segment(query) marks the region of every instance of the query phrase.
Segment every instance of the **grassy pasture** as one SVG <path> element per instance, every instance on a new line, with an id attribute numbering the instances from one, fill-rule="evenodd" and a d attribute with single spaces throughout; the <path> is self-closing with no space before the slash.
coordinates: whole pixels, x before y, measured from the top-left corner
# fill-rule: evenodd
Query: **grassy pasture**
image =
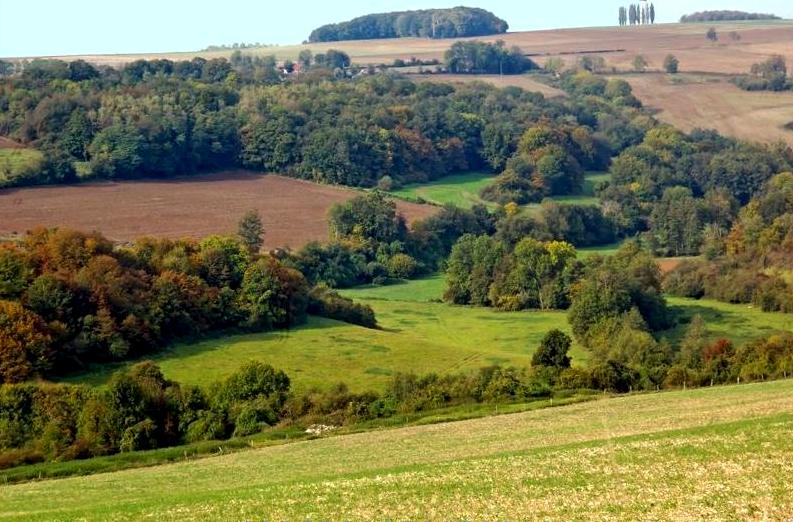
<path id="1" fill-rule="evenodd" d="M 495 203 L 483 200 L 480 196 L 481 190 L 493 182 L 495 175 L 491 174 L 474 172 L 449 176 L 424 184 L 412 184 L 389 193 L 398 198 L 413 202 L 423 200 L 432 204 L 441 205 L 451 204 L 463 208 L 470 208 L 476 204 L 483 204 L 492 208 L 497 207 Z M 600 201 L 595 195 L 595 188 L 597 184 L 610 178 L 609 174 L 601 172 L 587 172 L 585 178 L 582 193 L 577 195 L 557 196 L 550 198 L 560 204 L 579 205 L 599 205 Z M 539 210 L 541 204 L 530 204 L 523 207 L 528 211 L 533 213 Z"/>
<path id="2" fill-rule="evenodd" d="M 420 198 L 428 202 L 439 205 L 451 204 L 463 208 L 469 208 L 476 204 L 485 204 L 489 206 L 496 206 L 492 203 L 486 202 L 480 198 L 479 194 L 482 189 L 492 183 L 495 175 L 474 172 L 449 176 L 424 184 L 412 184 L 391 192 L 393 196 L 410 201 L 416 201 Z"/>
<path id="3" fill-rule="evenodd" d="M 439 302 L 445 285 L 442 274 L 427 278 L 380 287 L 370 286 L 343 291 L 344 295 L 369 304 L 375 310 L 382 330 L 372 330 L 312 316 L 306 324 L 290 331 L 230 336 L 177 345 L 152 357 L 161 367 L 168 377 L 184 383 L 206 386 L 232 373 L 242 364 L 251 360 L 260 360 L 287 371 L 298 391 L 313 387 L 325 388 L 344 381 L 355 391 L 380 390 L 396 372 L 437 373 L 473 371 L 490 364 L 528 366 L 534 350 L 545 333 L 555 327 L 570 332 L 565 311 L 500 312 L 484 308 L 451 306 Z M 735 305 L 709 300 L 669 298 L 682 324 L 662 334 L 675 342 L 684 334 L 687 322 L 696 314 L 702 315 L 712 339 L 727 338 L 737 345 L 762 336 L 793 330 L 793 315 L 764 312 L 746 305 Z M 102 385 L 120 365 L 105 365 L 97 370 L 69 377 L 67 381 Z M 586 351 L 574 344 L 572 352 L 574 364 L 586 364 L 589 357 Z M 586 252 L 606 254 L 615 246 Z"/>
<path id="4" fill-rule="evenodd" d="M 286 371 L 298 390 L 314 386 L 325 387 L 344 381 L 355 391 L 380 390 L 396 372 L 439 373 L 470 371 L 493 364 L 528 366 L 533 353 L 543 335 L 552 328 L 569 329 L 564 311 L 503 313 L 484 308 L 456 307 L 429 301 L 442 297 L 443 279 L 437 277 L 379 288 L 369 287 L 348 291 L 344 294 L 370 304 L 376 312 L 382 330 L 371 330 L 321 318 L 310 318 L 307 324 L 289 331 L 232 336 L 179 345 L 152 357 L 161 367 L 167 377 L 184 383 L 207 385 L 232 373 L 242 364 L 250 360 L 261 360 Z M 102 385 L 119 366 L 106 365 L 95 371 L 70 377 L 66 380 Z M 573 352 L 574 361 L 584 363 L 587 353 L 576 347 Z"/>
<path id="5" fill-rule="evenodd" d="M 668 297 L 668 302 L 684 319 L 693 317 L 696 313 L 701 315 L 707 326 L 709 336 L 714 339 L 723 338 L 729 339 L 737 346 L 754 339 L 783 332 L 793 332 L 793 314 L 775 313 L 764 312 L 760 309 L 751 305 L 743 304 L 731 304 L 709 299 L 698 300 L 685 298 Z M 676 340 L 684 335 L 685 323 L 666 333 L 671 339 Z"/>
<path id="6" fill-rule="evenodd" d="M 526 512 L 539 519 L 570 520 L 785 520 L 793 516 L 790 455 L 793 450 L 793 414 L 790 401 L 793 380 L 767 383 L 630 396 L 460 422 L 366 432 L 276 446 L 168 465 L 89 476 L 0 487 L 0 517 L 6 520 L 44 521 L 63 520 L 261 520 L 328 519 L 360 520 L 403 519 L 439 520 L 458 519 L 502 519 Z"/>

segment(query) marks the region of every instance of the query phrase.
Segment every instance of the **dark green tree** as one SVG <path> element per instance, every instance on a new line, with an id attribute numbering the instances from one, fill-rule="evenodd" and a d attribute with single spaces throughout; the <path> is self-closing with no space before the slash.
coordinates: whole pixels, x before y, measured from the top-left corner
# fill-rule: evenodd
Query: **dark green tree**
<path id="1" fill-rule="evenodd" d="M 263 244 L 263 240 L 265 231 L 262 222 L 261 218 L 257 210 L 253 209 L 245 213 L 238 224 L 238 235 L 246 246 L 251 254 L 258 254 Z"/>
<path id="2" fill-rule="evenodd" d="M 549 367 L 561 370 L 570 367 L 571 358 L 567 355 L 572 344 L 572 339 L 562 331 L 557 329 L 553 329 L 546 334 L 541 341 L 540 345 L 532 357 L 532 366 L 538 367 Z"/>

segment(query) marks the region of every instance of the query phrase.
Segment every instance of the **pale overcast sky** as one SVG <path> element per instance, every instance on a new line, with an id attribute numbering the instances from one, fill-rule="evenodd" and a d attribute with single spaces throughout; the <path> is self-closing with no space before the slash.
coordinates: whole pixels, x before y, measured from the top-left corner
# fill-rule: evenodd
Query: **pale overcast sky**
<path id="1" fill-rule="evenodd" d="M 255 42 L 279 44 L 301 43 L 316 26 L 375 12 L 463 5 L 486 8 L 509 22 L 511 31 L 566 27 L 615 25 L 618 7 L 630 3 L 617 0 L 573 0 L 546 2 L 535 0 L 453 0 L 370 0 L 366 1 L 318 0 L 271 1 L 265 0 L 227 0 L 223 1 L 149 0 L 121 1 L 105 0 L 0 0 L 0 57 L 102 53 L 119 53 L 198 50 L 212 44 L 230 44 L 236 42 Z M 770 13 L 793 19 L 793 0 L 656 0 L 657 22 L 674 22 L 683 14 L 706 9 L 731 9 Z"/>

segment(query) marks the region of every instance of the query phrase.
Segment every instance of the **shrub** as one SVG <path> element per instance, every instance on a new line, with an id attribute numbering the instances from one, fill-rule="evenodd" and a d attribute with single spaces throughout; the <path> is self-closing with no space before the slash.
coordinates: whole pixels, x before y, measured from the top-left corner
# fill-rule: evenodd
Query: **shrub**
<path id="1" fill-rule="evenodd" d="M 667 73 L 674 74 L 678 73 L 679 69 L 679 60 L 675 56 L 670 54 L 665 57 L 663 65 L 664 69 Z"/>
<path id="2" fill-rule="evenodd" d="M 377 322 L 374 312 L 370 306 L 364 304 L 356 303 L 351 299 L 342 296 L 323 285 L 318 285 L 311 290 L 309 297 L 308 313 L 369 328 L 377 328 Z"/>
<path id="3" fill-rule="evenodd" d="M 387 265 L 389 276 L 400 279 L 408 279 L 414 275 L 418 268 L 418 264 L 415 259 L 408 255 L 400 253 L 401 254 L 396 254 L 389 259 Z"/>

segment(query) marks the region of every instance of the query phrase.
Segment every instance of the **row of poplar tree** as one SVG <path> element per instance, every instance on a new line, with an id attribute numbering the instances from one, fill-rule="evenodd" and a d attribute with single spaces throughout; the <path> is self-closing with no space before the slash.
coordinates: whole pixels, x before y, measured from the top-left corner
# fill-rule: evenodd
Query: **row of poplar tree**
<path id="1" fill-rule="evenodd" d="M 619 8 L 619 22 L 620 26 L 633 25 L 641 25 L 654 24 L 655 20 L 655 9 L 652 3 L 648 5 L 646 3 L 643 5 L 637 4 Z"/>

